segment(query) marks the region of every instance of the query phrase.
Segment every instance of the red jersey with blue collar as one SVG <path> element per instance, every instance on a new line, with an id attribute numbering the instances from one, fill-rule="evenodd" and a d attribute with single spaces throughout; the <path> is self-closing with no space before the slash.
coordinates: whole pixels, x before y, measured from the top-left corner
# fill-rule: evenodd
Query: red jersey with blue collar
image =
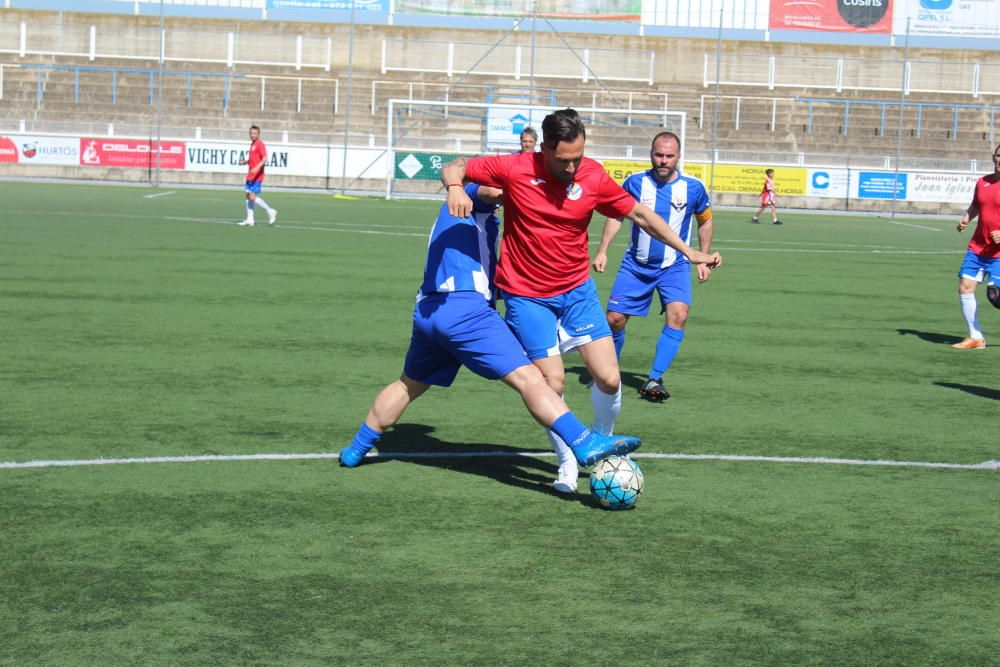
<path id="1" fill-rule="evenodd" d="M 541 152 L 471 158 L 466 162 L 466 177 L 473 182 L 503 189 L 504 219 L 500 258 L 495 283 L 502 290 L 519 296 L 548 297 L 566 293 L 588 280 L 590 262 L 588 229 L 594 210 L 607 217 L 622 218 L 634 209 L 636 201 L 615 182 L 595 160 L 584 157 L 575 174 L 574 183 L 566 185 L 547 173 Z"/>
<path id="2" fill-rule="evenodd" d="M 1000 230 L 1000 175 L 990 174 L 979 179 L 975 187 L 973 201 L 978 210 L 978 223 L 967 248 L 978 256 L 990 258 L 1000 258 L 1000 244 L 992 242 L 990 236 L 991 232 Z"/>

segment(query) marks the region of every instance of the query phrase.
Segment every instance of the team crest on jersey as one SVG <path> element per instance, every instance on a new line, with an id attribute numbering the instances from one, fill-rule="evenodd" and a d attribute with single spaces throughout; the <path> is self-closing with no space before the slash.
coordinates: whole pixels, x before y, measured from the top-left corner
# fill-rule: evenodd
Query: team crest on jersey
<path id="1" fill-rule="evenodd" d="M 672 208 L 676 211 L 681 211 L 686 208 L 687 204 L 685 201 L 675 200 L 671 202 Z"/>
<path id="2" fill-rule="evenodd" d="M 578 183 L 574 182 L 567 187 L 567 198 L 574 201 L 580 199 L 583 193 L 583 187 Z"/>

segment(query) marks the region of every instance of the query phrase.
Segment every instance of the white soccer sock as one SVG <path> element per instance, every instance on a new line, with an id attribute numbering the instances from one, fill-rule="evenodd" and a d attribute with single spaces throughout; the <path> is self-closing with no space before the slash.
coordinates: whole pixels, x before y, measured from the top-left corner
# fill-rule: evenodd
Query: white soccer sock
<path id="1" fill-rule="evenodd" d="M 258 196 L 255 201 L 255 203 L 269 213 L 273 210 L 268 205 L 262 198 Z"/>
<path id="2" fill-rule="evenodd" d="M 574 453 L 566 443 L 559 436 L 549 429 L 546 429 L 546 434 L 550 442 L 550 445 L 557 455 L 558 463 L 561 468 L 565 465 L 576 464 L 576 459 Z"/>
<path id="3" fill-rule="evenodd" d="M 600 433 L 606 435 L 612 435 L 616 421 L 621 409 L 621 384 L 615 394 L 606 394 L 600 390 L 595 382 L 591 387 L 591 398 L 594 414 L 594 422 L 593 427 Z"/>
<path id="4" fill-rule="evenodd" d="M 963 315 L 967 323 L 969 330 L 969 337 L 975 339 L 983 339 L 984 337 L 980 329 L 977 314 L 977 304 L 974 292 L 965 294 L 960 294 L 961 304 Z"/>
<path id="5" fill-rule="evenodd" d="M 246 220 L 253 220 L 253 202 L 247 199 L 246 206 Z"/>

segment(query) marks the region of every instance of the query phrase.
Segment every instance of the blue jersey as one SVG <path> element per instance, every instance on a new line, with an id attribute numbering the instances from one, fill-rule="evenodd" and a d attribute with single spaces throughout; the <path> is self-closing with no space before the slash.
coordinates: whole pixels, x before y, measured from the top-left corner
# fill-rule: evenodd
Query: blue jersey
<path id="1" fill-rule="evenodd" d="M 466 292 L 478 292 L 490 303 L 494 301 L 493 280 L 497 262 L 497 241 L 499 233 L 499 220 L 495 213 L 497 206 L 483 202 L 478 197 L 478 184 L 467 184 L 464 189 L 473 201 L 473 212 L 469 217 L 459 218 L 450 214 L 446 204 L 442 206 L 430 234 L 423 280 L 417 295 L 418 301 L 433 293 Z"/>
<path id="2" fill-rule="evenodd" d="M 698 179 L 677 172 L 677 179 L 663 184 L 655 178 L 654 173 L 650 171 L 634 174 L 625 180 L 622 187 L 638 201 L 652 209 L 664 219 L 686 244 L 690 245 L 694 226 L 692 218 L 710 208 L 710 201 L 704 186 Z M 623 261 L 639 268 L 666 268 L 677 262 L 688 262 L 687 258 L 660 241 L 653 238 L 634 223 L 631 232 L 631 239 Z"/>

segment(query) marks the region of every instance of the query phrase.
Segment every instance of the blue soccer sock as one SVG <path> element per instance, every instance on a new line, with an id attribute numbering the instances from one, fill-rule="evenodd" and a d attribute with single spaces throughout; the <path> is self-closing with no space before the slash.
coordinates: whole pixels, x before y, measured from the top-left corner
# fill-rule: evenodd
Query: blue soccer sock
<path id="1" fill-rule="evenodd" d="M 626 335 L 626 330 L 624 329 L 619 332 L 613 332 L 612 336 L 616 354 L 616 356 L 620 361 L 622 349 L 625 343 Z"/>
<path id="2" fill-rule="evenodd" d="M 566 443 L 571 446 L 578 445 L 580 440 L 584 437 L 589 434 L 590 430 L 570 411 L 562 415 L 552 424 L 551 429 L 554 432 Z"/>
<path id="3" fill-rule="evenodd" d="M 353 441 L 351 447 L 360 453 L 366 453 L 372 449 L 378 440 L 382 437 L 383 434 L 371 428 L 364 422 L 360 428 Z"/>
<path id="4" fill-rule="evenodd" d="M 662 378 L 669 368 L 677 353 L 684 337 L 684 329 L 675 329 L 665 325 L 662 329 L 656 347 L 655 355 L 649 377 L 652 378 Z"/>

